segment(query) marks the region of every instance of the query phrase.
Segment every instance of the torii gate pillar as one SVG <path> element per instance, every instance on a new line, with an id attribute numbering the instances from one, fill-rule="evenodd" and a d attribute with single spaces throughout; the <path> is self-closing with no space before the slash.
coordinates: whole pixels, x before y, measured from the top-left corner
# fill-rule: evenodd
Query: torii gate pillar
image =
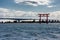
<path id="1" fill-rule="evenodd" d="M 41 17 L 46 17 L 46 23 L 48 23 L 48 20 L 49 14 L 38 14 L 40 18 L 39 21 L 41 24 Z"/>

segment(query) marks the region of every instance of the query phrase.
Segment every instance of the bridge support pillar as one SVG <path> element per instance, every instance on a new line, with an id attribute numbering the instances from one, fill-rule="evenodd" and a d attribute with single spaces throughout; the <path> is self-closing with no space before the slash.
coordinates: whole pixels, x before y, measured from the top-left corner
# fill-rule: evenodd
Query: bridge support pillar
<path id="1" fill-rule="evenodd" d="M 20 21 L 21 20 L 17 20 L 18 24 Z"/>
<path id="2" fill-rule="evenodd" d="M 35 22 L 35 19 L 33 19 L 33 22 Z"/>

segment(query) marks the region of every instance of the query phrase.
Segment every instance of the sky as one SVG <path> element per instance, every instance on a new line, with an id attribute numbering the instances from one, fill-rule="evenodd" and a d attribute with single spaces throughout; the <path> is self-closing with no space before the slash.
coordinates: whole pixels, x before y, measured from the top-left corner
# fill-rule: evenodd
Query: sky
<path id="1" fill-rule="evenodd" d="M 50 15 L 50 17 L 48 18 L 55 19 L 60 19 L 60 0 L 0 0 L 0 19 L 1 17 L 4 18 L 6 17 L 11 18 L 38 18 L 38 14 L 41 13 L 49 13 Z"/>

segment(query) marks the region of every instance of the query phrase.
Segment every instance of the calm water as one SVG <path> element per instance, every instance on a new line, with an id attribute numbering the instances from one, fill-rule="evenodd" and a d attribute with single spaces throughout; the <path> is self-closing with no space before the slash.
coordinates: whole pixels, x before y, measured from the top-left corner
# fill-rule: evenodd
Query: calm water
<path id="1" fill-rule="evenodd" d="M 43 24 L 35 23 L 8 23 L 6 24 L 0 24 L 0 40 L 60 40 L 60 24 L 58 23 L 54 24 L 56 23 L 47 24 Z"/>

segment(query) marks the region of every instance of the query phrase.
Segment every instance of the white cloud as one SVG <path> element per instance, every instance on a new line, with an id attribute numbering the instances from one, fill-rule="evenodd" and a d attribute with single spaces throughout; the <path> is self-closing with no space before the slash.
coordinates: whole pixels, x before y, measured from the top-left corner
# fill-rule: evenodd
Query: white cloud
<path id="1" fill-rule="evenodd" d="M 28 5 L 38 6 L 39 5 L 49 5 L 51 2 L 51 0 L 15 0 L 15 2 L 19 4 L 19 3 L 24 2 Z"/>
<path id="2" fill-rule="evenodd" d="M 15 14 L 15 10 L 12 10 L 4 8 L 0 8 L 0 15 L 2 15 L 2 17 L 14 17 L 15 16 L 14 12 Z"/>
<path id="3" fill-rule="evenodd" d="M 18 17 L 25 17 L 23 18 L 28 17 L 36 17 L 37 13 L 35 12 L 29 12 L 21 11 L 17 10 L 19 11 L 13 10 L 12 10 L 4 8 L 0 8 L 0 17 L 8 17 L 8 18 L 12 17 L 16 18 L 16 17 L 20 18 Z"/>
<path id="4" fill-rule="evenodd" d="M 11 18 L 9 17 L 13 18 L 11 17 L 18 18 L 22 18 L 20 17 L 27 18 L 40 18 L 38 16 L 39 12 L 31 12 L 30 10 L 30 12 L 20 11 L 12 10 L 4 8 L 0 8 L 0 17 L 6 17 Z M 50 13 L 49 18 L 52 19 L 59 19 L 60 21 L 60 11 L 57 11 L 53 12 L 48 12 Z M 42 12 L 40 12 L 40 13 L 44 13 Z"/>
<path id="5" fill-rule="evenodd" d="M 47 6 L 48 8 L 52 8 L 54 6 Z"/>
<path id="6" fill-rule="evenodd" d="M 38 6 L 38 4 L 34 4 L 32 3 L 26 2 L 26 5 Z"/>
<path id="7" fill-rule="evenodd" d="M 60 11 L 56 11 L 54 12 L 50 12 L 50 18 L 55 19 L 56 19 L 60 20 Z"/>

